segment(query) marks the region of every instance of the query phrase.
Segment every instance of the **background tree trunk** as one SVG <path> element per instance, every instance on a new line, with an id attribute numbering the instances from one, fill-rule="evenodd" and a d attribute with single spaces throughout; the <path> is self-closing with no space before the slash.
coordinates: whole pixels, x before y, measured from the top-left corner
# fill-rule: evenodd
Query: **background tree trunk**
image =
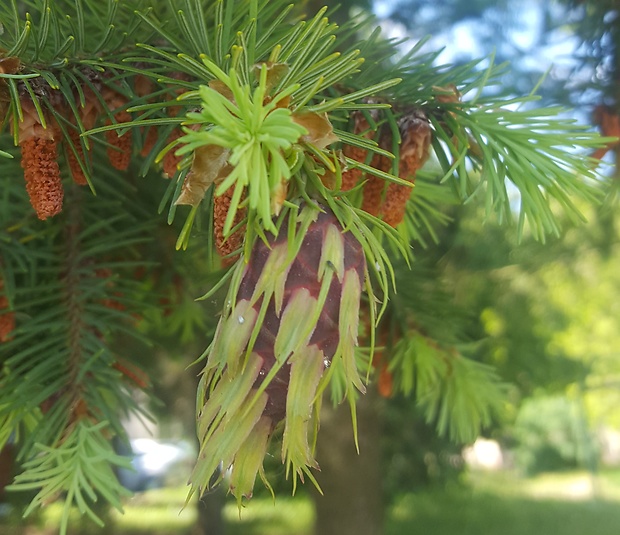
<path id="1" fill-rule="evenodd" d="M 383 531 L 383 504 L 381 471 L 380 436 L 380 423 L 377 394 L 371 389 L 365 396 L 361 396 L 357 405 L 358 427 L 360 454 L 356 454 L 349 406 L 345 403 L 333 409 L 326 399 L 321 420 L 321 426 L 317 446 L 317 459 L 322 470 L 317 479 L 323 491 L 323 497 L 316 491 L 315 498 L 317 518 L 315 531 L 316 535 L 380 535 Z"/>
<path id="2" fill-rule="evenodd" d="M 158 378 L 156 394 L 157 398 L 163 402 L 166 412 L 160 415 L 160 419 L 168 426 L 167 432 L 172 436 L 196 437 L 195 399 L 200 377 L 195 366 L 191 366 L 188 371 L 186 367 L 189 363 L 181 361 L 167 359 L 164 352 L 158 360 L 158 366 L 155 373 Z M 222 512 L 226 502 L 226 483 L 222 483 L 216 488 L 206 494 L 196 501 L 197 515 L 196 522 L 192 528 L 191 535 L 225 535 L 226 527 Z M 188 346 L 185 350 L 186 354 L 198 354 L 204 350 L 201 344 L 195 344 L 195 346 Z M 170 353 L 174 351 L 171 341 Z M 198 441 L 194 437 L 197 449 Z"/>
<path id="3" fill-rule="evenodd" d="M 196 524 L 193 529 L 192 535 L 226 535 L 225 523 L 222 514 L 223 508 L 225 504 L 226 496 L 221 487 L 207 494 L 201 498 L 197 505 L 198 509 L 198 516 Z"/>

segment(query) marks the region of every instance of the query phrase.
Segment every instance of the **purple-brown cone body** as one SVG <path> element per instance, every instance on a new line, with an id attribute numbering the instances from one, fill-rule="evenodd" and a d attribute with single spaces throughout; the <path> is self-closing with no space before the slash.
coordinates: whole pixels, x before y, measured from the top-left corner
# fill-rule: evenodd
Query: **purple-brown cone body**
<path id="1" fill-rule="evenodd" d="M 321 286 L 318 276 L 322 250 L 329 227 L 335 225 L 342 234 L 344 242 L 344 264 L 345 272 L 352 269 L 356 271 L 360 280 L 364 280 L 365 258 L 362 247 L 350 232 L 342 232 L 342 228 L 336 217 L 329 212 L 320 212 L 316 221 L 310 224 L 300 251 L 292 264 L 285 283 L 282 310 L 284 310 L 292 294 L 302 288 L 307 289 L 312 297 L 318 298 Z M 342 288 L 342 282 L 334 276 L 315 329 L 307 345 L 315 345 L 324 352 L 326 365 L 330 363 L 339 343 L 339 319 Z M 262 357 L 264 362 L 257 380 L 256 388 L 275 363 L 274 346 L 281 319 L 276 313 L 275 303 L 271 300 L 262 327 L 252 350 Z M 274 423 L 284 419 L 286 411 L 286 398 L 289 384 L 290 364 L 286 363 L 266 388 L 269 398 L 263 415 L 271 417 Z M 259 239 L 254 247 L 237 295 L 238 300 L 250 300 L 271 250 Z M 287 241 L 287 224 L 283 224 L 278 237 L 270 242 L 271 248 Z M 262 303 L 262 298 L 253 306 L 257 313 Z"/>

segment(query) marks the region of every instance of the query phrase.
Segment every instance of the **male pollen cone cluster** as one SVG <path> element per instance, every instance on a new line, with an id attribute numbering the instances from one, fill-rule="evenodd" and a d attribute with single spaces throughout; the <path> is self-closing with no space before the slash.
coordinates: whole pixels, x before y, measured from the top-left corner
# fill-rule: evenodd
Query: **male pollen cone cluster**
<path id="1" fill-rule="evenodd" d="M 313 478 L 310 468 L 318 468 L 311 446 L 316 428 L 317 395 L 322 377 L 328 367 L 336 368 L 346 380 L 346 395 L 351 397 L 353 389 L 364 390 L 356 365 L 354 351 L 357 341 L 360 299 L 366 269 L 363 248 L 350 232 L 345 232 L 334 215 L 326 209 L 321 210 L 305 205 L 294 223 L 303 240 L 297 250 L 289 240 L 289 225 L 284 222 L 276 238 L 269 239 L 269 245 L 257 238 L 247 264 L 240 258 L 235 269 L 241 278 L 237 291 L 219 323 L 203 373 L 198 400 L 198 434 L 201 444 L 198 463 L 192 477 L 193 486 L 203 492 L 221 459 L 224 473 L 232 466 L 230 490 L 239 499 L 251 497 L 256 475 L 260 474 L 266 485 L 262 464 L 270 437 L 277 427 L 283 427 L 282 457 L 288 475 Z"/>
<path id="2" fill-rule="evenodd" d="M 413 183 L 417 172 L 428 159 L 431 140 L 431 129 L 427 118 L 419 109 L 403 115 L 399 120 L 398 124 L 401 140 L 399 152 L 398 176 Z M 386 185 L 386 181 L 379 177 L 367 174 L 363 190 L 362 210 L 382 219 L 394 228 L 403 221 L 407 202 L 413 189 L 408 186 L 391 183 Z M 342 190 L 348 190 L 355 186 L 363 176 L 362 169 L 352 167 L 343 173 Z M 354 118 L 354 132 L 369 138 L 376 134 L 359 111 Z M 394 164 L 391 159 L 381 154 L 374 154 L 370 163 L 372 167 L 390 173 Z M 390 128 L 385 124 L 379 131 L 379 146 L 387 151 L 392 151 L 393 136 Z M 358 147 L 345 146 L 343 150 L 345 156 L 363 163 L 367 156 L 367 151 Z"/>
<path id="3" fill-rule="evenodd" d="M 30 201 L 39 219 L 43 220 L 62 212 L 64 194 L 59 166 L 57 162 L 58 148 L 62 132 L 51 113 L 44 108 L 40 115 L 30 94 L 24 91 L 20 101 L 23 114 L 22 120 L 18 124 L 18 142 L 21 149 L 21 164 Z M 65 139 L 67 165 L 76 184 L 87 185 L 87 178 L 84 171 L 85 159 L 84 151 L 80 136 L 80 130 L 75 121 L 67 127 Z M 115 131 L 108 131 L 105 136 L 109 145 L 108 154 L 111 165 L 118 170 L 126 170 L 130 163 L 132 154 L 132 134 L 130 130 L 119 137 Z M 79 109 L 81 125 L 85 131 L 92 130 L 101 115 L 102 105 L 90 86 L 84 85 L 82 89 L 84 96 L 84 106 Z M 126 99 L 115 90 L 104 86 L 100 91 L 109 110 L 114 111 L 126 104 Z M 45 85 L 38 90 L 49 93 L 49 100 L 56 113 L 73 116 L 67 113 L 68 107 L 58 92 Z M 124 109 L 114 114 L 117 123 L 131 122 L 131 116 Z M 92 83 L 101 86 L 100 80 L 94 78 Z M 0 60 L 0 73 L 4 65 Z"/>

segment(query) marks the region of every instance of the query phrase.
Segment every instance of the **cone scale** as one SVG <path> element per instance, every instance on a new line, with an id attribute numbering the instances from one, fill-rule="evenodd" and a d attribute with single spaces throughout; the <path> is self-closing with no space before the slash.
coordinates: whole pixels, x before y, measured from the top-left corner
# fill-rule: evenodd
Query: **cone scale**
<path id="1" fill-rule="evenodd" d="M 305 205 L 296 215 L 282 224 L 277 235 L 266 243 L 257 239 L 247 262 L 242 257 L 233 269 L 237 270 L 229 294 L 229 303 L 219 323 L 213 342 L 208 351 L 197 402 L 198 430 L 201 447 L 197 464 L 191 479 L 192 492 L 208 490 L 210 478 L 222 462 L 223 472 L 231 468 L 230 490 L 239 500 L 251 497 L 257 473 L 269 487 L 261 467 L 272 434 L 282 428 L 282 460 L 294 481 L 305 476 L 314 481 L 311 469 L 318 468 L 311 448 L 318 425 L 316 420 L 322 391 L 326 382 L 335 375 L 344 380 L 346 397 L 363 388 L 354 355 L 357 338 L 360 298 L 366 269 L 363 249 L 351 233 L 343 230 L 336 217 L 327 210 Z"/>

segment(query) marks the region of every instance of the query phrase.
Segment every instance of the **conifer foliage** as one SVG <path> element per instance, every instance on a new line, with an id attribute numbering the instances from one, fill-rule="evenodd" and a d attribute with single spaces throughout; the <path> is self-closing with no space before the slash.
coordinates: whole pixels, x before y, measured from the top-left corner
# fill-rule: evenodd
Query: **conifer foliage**
<path id="1" fill-rule="evenodd" d="M 484 89 L 497 83 L 506 67 L 487 60 L 457 67 L 435 65 L 436 54 L 422 51 L 422 43 L 403 55 L 402 44 L 382 37 L 371 16 L 361 16 L 338 28 L 325 11 L 308 15 L 280 0 L 126 0 L 10 0 L 0 5 L 0 360 L 0 448 L 10 440 L 18 446 L 21 469 L 12 489 L 38 491 L 27 512 L 56 498 L 64 499 L 63 533 L 73 506 L 100 523 L 91 506 L 101 496 L 120 510 L 124 491 L 113 475 L 113 467 L 127 463 L 110 446 L 113 436 L 123 437 L 121 415 L 136 408 L 131 391 L 149 386 L 117 341 L 126 336 L 147 337 L 149 312 L 159 304 L 152 287 L 159 271 L 176 269 L 165 263 L 167 240 L 157 240 L 168 223 L 179 231 L 175 249 L 191 251 L 206 278 L 212 250 L 220 254 L 208 298 L 227 287 L 227 295 L 213 339 L 204 354 L 197 403 L 197 433 L 201 445 L 189 492 L 203 492 L 232 466 L 229 488 L 239 501 L 251 496 L 257 474 L 269 486 L 262 468 L 264 454 L 279 443 L 287 475 L 314 481 L 314 447 L 322 395 L 326 390 L 334 402 L 348 401 L 355 424 L 355 403 L 373 372 L 375 329 L 391 307 L 390 295 L 408 283 L 392 266 L 412 261 L 411 244 L 427 246 L 436 226 L 446 223 L 445 207 L 481 195 L 486 201 L 487 215 L 510 221 L 516 213 L 519 233 L 528 227 L 540 239 L 559 230 L 553 211 L 558 206 L 579 220 L 573 198 L 598 199 L 602 187 L 580 151 L 602 146 L 605 140 L 560 115 L 561 109 L 536 109 L 534 95 L 509 98 Z M 474 437 L 502 396 L 493 372 L 460 354 L 454 341 L 418 329 L 416 295 L 399 308 L 401 342 L 380 356 L 384 392 L 388 373 L 401 391 L 418 397 L 430 420 L 459 441 Z M 519 211 L 510 204 L 508 182 L 522 195 Z"/>

